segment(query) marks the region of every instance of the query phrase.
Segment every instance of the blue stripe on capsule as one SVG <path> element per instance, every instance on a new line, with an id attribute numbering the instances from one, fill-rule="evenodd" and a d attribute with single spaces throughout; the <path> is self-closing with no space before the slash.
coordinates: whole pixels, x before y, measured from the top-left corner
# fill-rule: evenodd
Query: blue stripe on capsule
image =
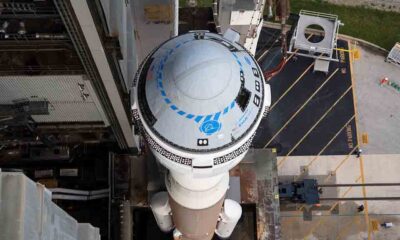
<path id="1" fill-rule="evenodd" d="M 207 121 L 211 120 L 211 119 L 213 115 L 207 115 L 205 119 L 204 118 L 204 122 L 208 122 Z"/>
<path id="2" fill-rule="evenodd" d="M 164 99 L 167 104 L 170 104 L 171 102 L 171 100 L 167 98 Z"/>
<path id="3" fill-rule="evenodd" d="M 221 112 L 219 112 L 214 115 L 214 120 L 218 121 L 219 118 L 221 114 Z"/>
<path id="4" fill-rule="evenodd" d="M 183 116 L 184 115 L 187 113 L 183 111 L 178 111 L 178 114 Z"/>
<path id="5" fill-rule="evenodd" d="M 163 90 L 161 90 L 161 95 L 165 97 L 166 95 L 165 91 Z"/>
<path id="6" fill-rule="evenodd" d="M 195 119 L 195 120 L 197 123 L 200 122 L 203 117 L 204 116 L 197 116 Z"/>
<path id="7" fill-rule="evenodd" d="M 177 110 L 179 108 L 177 106 L 173 105 L 172 105 L 169 107 L 173 110 Z"/>
<path id="8" fill-rule="evenodd" d="M 227 112 L 228 114 L 229 109 L 229 106 L 225 108 L 223 112 L 224 116 Z"/>
<path id="9" fill-rule="evenodd" d="M 231 110 L 235 105 L 235 101 L 233 101 L 230 106 Z"/>
<path id="10" fill-rule="evenodd" d="M 186 118 L 191 119 L 196 115 L 190 114 L 189 113 L 186 117 Z"/>

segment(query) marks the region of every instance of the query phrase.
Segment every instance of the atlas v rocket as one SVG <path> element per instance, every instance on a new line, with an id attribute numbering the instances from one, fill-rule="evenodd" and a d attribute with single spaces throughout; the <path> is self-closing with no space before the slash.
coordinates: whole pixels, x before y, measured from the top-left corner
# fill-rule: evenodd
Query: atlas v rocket
<path id="1" fill-rule="evenodd" d="M 132 109 L 135 127 L 139 129 L 142 136 L 161 165 L 167 169 L 165 180 L 167 192 L 159 192 L 152 197 L 150 205 L 159 227 L 164 232 L 174 231 L 175 239 L 194 240 L 210 240 L 214 233 L 223 238 L 229 237 L 241 216 L 242 210 L 238 202 L 225 198 L 229 185 L 229 170 L 236 166 L 243 158 L 248 150 L 257 129 L 271 102 L 270 87 L 264 80 L 262 71 L 253 56 L 239 44 L 239 34 L 229 29 L 223 36 L 203 31 L 194 31 L 171 39 L 161 45 L 146 58 L 137 72 L 132 91 L 134 97 Z"/>

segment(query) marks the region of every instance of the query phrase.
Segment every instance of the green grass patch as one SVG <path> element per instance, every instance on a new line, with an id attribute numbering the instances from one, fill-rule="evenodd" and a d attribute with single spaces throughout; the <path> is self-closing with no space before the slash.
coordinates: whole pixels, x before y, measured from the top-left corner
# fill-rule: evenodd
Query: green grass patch
<path id="1" fill-rule="evenodd" d="M 212 6 L 213 0 L 197 0 L 197 7 L 210 7 Z M 179 0 L 180 7 L 184 7 L 186 6 L 186 2 L 188 1 L 185 0 Z"/>
<path id="2" fill-rule="evenodd" d="M 341 33 L 369 41 L 382 47 L 389 50 L 393 47 L 395 43 L 400 41 L 400 13 L 392 12 L 388 12 L 362 7 L 352 7 L 327 3 L 320 0 L 291 0 L 292 12 L 297 13 L 302 9 L 307 10 L 328 13 L 339 15 L 339 19 L 346 25 L 340 28 L 340 33 Z"/>
<path id="3" fill-rule="evenodd" d="M 371 42 L 388 50 L 392 48 L 396 42 L 400 42 L 400 13 L 382 11 L 364 7 L 357 7 L 338 5 L 327 3 L 322 0 L 291 0 L 292 13 L 298 13 L 302 9 L 307 10 L 335 14 L 339 16 L 339 18 L 345 25 L 340 28 L 340 33 L 341 33 L 365 40 Z M 211 7 L 214 0 L 198 0 L 198 7 Z M 180 6 L 182 7 L 186 6 L 186 0 L 180 0 Z"/>

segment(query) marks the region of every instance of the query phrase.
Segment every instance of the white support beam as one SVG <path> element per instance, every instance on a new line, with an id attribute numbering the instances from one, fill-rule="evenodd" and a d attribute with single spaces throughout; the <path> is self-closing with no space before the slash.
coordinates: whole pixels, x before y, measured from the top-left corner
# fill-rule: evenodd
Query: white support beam
<path id="1" fill-rule="evenodd" d="M 93 58 L 111 103 L 128 146 L 131 148 L 136 147 L 132 136 L 133 134 L 132 129 L 117 87 L 116 83 L 107 59 L 103 46 L 88 5 L 86 0 L 69 0 L 74 11 Z"/>

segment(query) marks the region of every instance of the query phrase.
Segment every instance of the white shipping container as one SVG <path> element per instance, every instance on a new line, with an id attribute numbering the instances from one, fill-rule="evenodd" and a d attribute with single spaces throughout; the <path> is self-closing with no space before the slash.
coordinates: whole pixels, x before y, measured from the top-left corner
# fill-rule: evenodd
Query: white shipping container
<path id="1" fill-rule="evenodd" d="M 39 240 L 40 228 L 41 206 L 39 196 L 36 189 L 36 184 L 20 173 L 7 173 L 1 172 L 1 190 L 0 223 L 0 239 L 27 240 L 27 239 L 34 240 Z"/>
<path id="2" fill-rule="evenodd" d="M 21 173 L 5 173 L 0 171 L 0 240 L 6 239 L 19 240 L 72 240 L 85 239 L 77 236 L 89 236 L 88 240 L 92 239 L 96 240 L 100 239 L 99 229 L 89 224 L 85 224 L 80 227 L 76 220 L 69 215 L 52 201 L 52 193 L 42 185 L 34 182 Z"/>

